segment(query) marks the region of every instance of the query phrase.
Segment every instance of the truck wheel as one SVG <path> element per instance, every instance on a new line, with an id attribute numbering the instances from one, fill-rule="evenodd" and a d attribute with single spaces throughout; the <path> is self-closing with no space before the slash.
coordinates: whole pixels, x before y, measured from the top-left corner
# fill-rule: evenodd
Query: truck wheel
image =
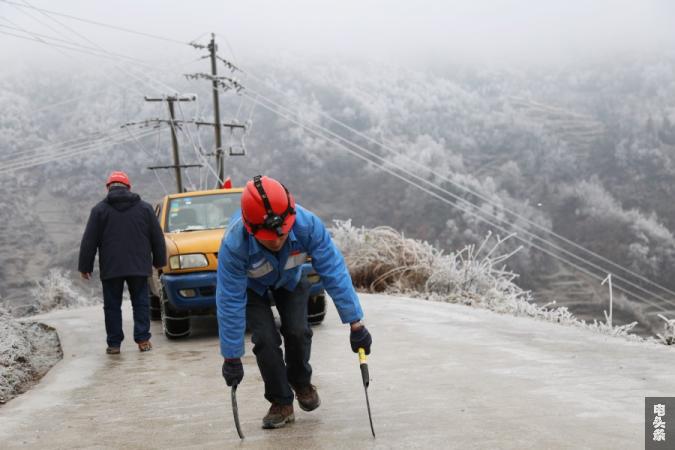
<path id="1" fill-rule="evenodd" d="M 325 317 L 326 313 L 326 300 L 324 294 L 317 294 L 309 297 L 308 304 L 308 321 L 311 326 L 318 325 L 322 323 Z"/>
<path id="2" fill-rule="evenodd" d="M 178 339 L 186 337 L 190 334 L 190 320 L 185 312 L 178 311 L 173 308 L 166 297 L 166 293 L 162 290 L 162 297 L 160 300 L 160 305 L 161 319 L 165 335 L 170 339 Z"/>
<path id="3" fill-rule="evenodd" d="M 156 321 L 161 320 L 161 312 L 160 299 L 158 296 L 150 294 L 150 316 L 151 320 Z"/>

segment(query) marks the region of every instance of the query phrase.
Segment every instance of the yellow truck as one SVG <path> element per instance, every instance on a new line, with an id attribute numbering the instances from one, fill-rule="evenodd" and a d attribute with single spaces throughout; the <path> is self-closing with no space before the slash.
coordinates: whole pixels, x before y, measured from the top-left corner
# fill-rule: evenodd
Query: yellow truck
<path id="1" fill-rule="evenodd" d="M 196 316 L 215 315 L 216 276 L 218 251 L 231 215 L 239 209 L 242 188 L 223 188 L 166 195 L 154 209 L 166 240 L 168 264 L 156 273 L 151 281 L 151 318 L 161 321 L 167 338 L 180 338 L 190 335 L 190 319 Z M 326 311 L 325 293 L 319 277 L 313 269 L 309 259 L 303 266 L 303 275 L 312 284 L 308 307 L 308 322 L 313 325 L 319 324 L 323 321 Z"/>

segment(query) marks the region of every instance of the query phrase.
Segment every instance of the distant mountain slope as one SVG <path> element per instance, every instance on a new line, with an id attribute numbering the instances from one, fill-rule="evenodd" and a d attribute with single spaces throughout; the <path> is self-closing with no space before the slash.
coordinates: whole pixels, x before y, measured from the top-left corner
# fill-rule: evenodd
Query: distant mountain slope
<path id="1" fill-rule="evenodd" d="M 502 217 L 509 217 L 503 206 L 675 290 L 670 268 L 675 265 L 675 201 L 674 165 L 675 151 L 675 61 L 666 55 L 661 59 L 592 67 L 571 67 L 533 71 L 451 67 L 431 72 L 372 64 L 365 66 L 337 63 L 318 66 L 307 61 L 283 60 L 249 68 L 275 89 L 249 77 L 244 83 L 327 128 Z M 370 226 L 386 224 L 449 251 L 482 240 L 489 228 L 478 220 L 366 164 L 244 98 L 223 95 L 223 118 L 254 119 L 247 141 L 248 156 L 227 158 L 226 171 L 237 184 L 260 172 L 282 178 L 302 203 L 329 220 L 352 218 L 355 224 Z M 104 195 L 102 181 L 112 169 L 126 169 L 134 179 L 134 189 L 153 202 L 164 190 L 147 165 L 170 164 L 169 133 L 164 128 L 159 135 L 102 152 L 94 152 L 0 178 L 4 194 L 0 216 L 6 227 L 2 243 L 3 256 L 14 262 L 11 267 L 0 267 L 0 295 L 8 298 L 32 283 L 25 278 L 39 276 L 45 258 L 72 269 L 75 246 L 90 207 Z M 6 107 L 0 110 L 0 165 L 9 163 L 15 152 L 112 129 L 126 122 L 167 115 L 164 110 L 148 106 L 138 93 L 86 74 L 48 73 L 32 70 L 18 73 L 7 72 L 0 81 L 0 99 Z M 524 288 L 547 289 L 546 280 L 560 271 L 562 266 L 541 253 L 527 248 L 509 263 Z M 199 102 L 185 107 L 185 118 L 210 115 L 208 83 L 186 82 L 180 74 L 163 73 L 157 75 L 180 91 L 198 93 Z M 321 116 L 325 112 L 404 155 L 395 154 Z M 195 150 L 188 136 L 180 134 L 183 162 L 196 163 Z M 212 130 L 202 127 L 192 135 L 208 153 L 213 143 Z M 444 177 L 495 200 L 494 207 L 444 181 Z M 170 171 L 156 174 L 167 189 L 174 189 Z M 196 186 L 206 170 L 191 169 L 188 174 Z M 413 161 L 435 169 L 435 176 L 415 167 Z M 136 89 L 151 89 L 120 78 L 120 83 L 133 84 Z M 69 104 L 51 109 L 43 107 L 65 101 Z"/>

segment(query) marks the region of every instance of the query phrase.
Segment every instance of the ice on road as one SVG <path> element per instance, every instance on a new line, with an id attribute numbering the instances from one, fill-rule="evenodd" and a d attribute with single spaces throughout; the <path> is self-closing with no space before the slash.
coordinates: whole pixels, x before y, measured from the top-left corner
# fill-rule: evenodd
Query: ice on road
<path id="1" fill-rule="evenodd" d="M 671 396 L 675 390 L 673 351 L 667 346 L 633 343 L 583 330 L 525 318 L 516 318 L 464 306 L 380 295 L 361 295 L 367 324 L 374 338 L 373 352 L 368 360 L 371 379 L 369 393 L 377 439 L 371 437 L 357 356 L 350 351 L 347 326 L 340 324 L 335 309 L 330 307 L 324 324 L 315 328 L 312 352 L 313 378 L 323 400 L 319 409 L 308 414 L 295 406 L 296 422 L 280 430 L 262 430 L 259 424 L 269 405 L 263 398 L 263 385 L 247 338 L 244 379 L 237 392 L 240 420 L 246 439 L 240 443 L 233 422 L 229 391 L 221 377 L 217 333 L 214 320 L 201 320 L 189 340 L 167 341 L 158 322 L 153 323 L 153 352 L 139 354 L 132 340 L 131 310 L 125 309 L 125 340 L 121 356 L 106 356 L 102 307 L 55 311 L 39 318 L 59 331 L 65 356 L 34 389 L 0 408 L 0 448 L 241 448 L 262 449 L 295 448 L 356 448 L 559 449 L 642 448 L 644 440 L 644 396 Z"/>

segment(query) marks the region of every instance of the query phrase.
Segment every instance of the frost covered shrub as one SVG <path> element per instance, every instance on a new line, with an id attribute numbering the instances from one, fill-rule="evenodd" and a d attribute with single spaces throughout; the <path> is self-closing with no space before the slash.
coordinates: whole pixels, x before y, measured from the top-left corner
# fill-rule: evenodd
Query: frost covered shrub
<path id="1" fill-rule="evenodd" d="M 513 281 L 517 275 L 498 266 L 519 250 L 503 255 L 495 255 L 496 250 L 505 239 L 497 239 L 492 248 L 486 249 L 492 240 L 489 234 L 478 247 L 472 244 L 458 252 L 447 255 L 441 255 L 429 278 L 426 282 L 424 291 L 431 294 L 448 296 L 450 298 L 463 297 L 466 304 L 483 303 L 491 309 L 507 312 L 517 308 L 515 302 L 520 299 L 529 300 L 529 292 L 521 290 Z"/>
<path id="2" fill-rule="evenodd" d="M 43 282 L 37 282 L 35 287 L 30 290 L 31 294 L 37 302 L 37 313 L 46 312 L 55 309 L 90 305 L 94 303 L 94 299 L 89 299 L 83 296 L 73 287 L 72 283 L 65 275 L 63 269 L 51 269 L 48 275 Z"/>
<path id="3" fill-rule="evenodd" d="M 371 229 L 353 227 L 350 221 L 335 221 L 331 231 L 334 239 L 344 256 L 354 283 L 357 287 L 373 292 L 404 293 L 469 304 L 480 303 L 497 310 L 514 308 L 516 299 L 530 300 L 529 292 L 521 290 L 513 281 L 517 275 L 498 266 L 516 252 L 496 256 L 496 250 L 505 239 L 498 239 L 490 249 L 485 250 L 492 239 L 489 235 L 480 246 L 469 245 L 459 252 L 446 254 L 427 243 L 407 238 L 392 228 L 382 227 Z"/>
<path id="4" fill-rule="evenodd" d="M 470 245 L 457 252 L 446 254 L 427 243 L 407 238 L 390 227 L 379 227 L 371 229 L 353 227 L 350 221 L 334 221 L 331 233 L 336 244 L 341 250 L 351 274 L 354 285 L 369 292 L 384 292 L 392 294 L 402 294 L 432 300 L 469 305 L 518 316 L 528 316 L 565 325 L 581 327 L 605 334 L 619 336 L 638 341 L 649 340 L 630 333 L 638 322 L 620 326 L 612 326 L 607 323 L 594 320 L 592 324 L 578 319 L 565 307 L 554 307 L 555 302 L 540 306 L 534 303 L 530 292 L 521 289 L 514 281 L 518 276 L 505 268 L 504 262 L 521 248 L 503 254 L 499 253 L 501 244 L 510 237 L 494 238 L 489 234 L 480 245 Z M 675 319 L 670 324 L 670 339 L 675 343 Z"/>
<path id="5" fill-rule="evenodd" d="M 675 319 L 668 319 L 664 316 L 660 314 L 658 316 L 665 321 L 663 334 L 657 334 L 661 341 L 663 343 L 667 345 L 671 345 L 675 344 Z"/>
<path id="6" fill-rule="evenodd" d="M 336 221 L 332 233 L 345 258 L 355 285 L 373 292 L 392 291 L 402 292 L 423 290 L 424 284 L 432 273 L 431 269 L 435 264 L 441 253 L 425 242 L 421 242 L 403 238 L 396 230 L 388 227 L 380 227 L 368 230 L 353 228 L 350 221 L 343 222 Z"/>

